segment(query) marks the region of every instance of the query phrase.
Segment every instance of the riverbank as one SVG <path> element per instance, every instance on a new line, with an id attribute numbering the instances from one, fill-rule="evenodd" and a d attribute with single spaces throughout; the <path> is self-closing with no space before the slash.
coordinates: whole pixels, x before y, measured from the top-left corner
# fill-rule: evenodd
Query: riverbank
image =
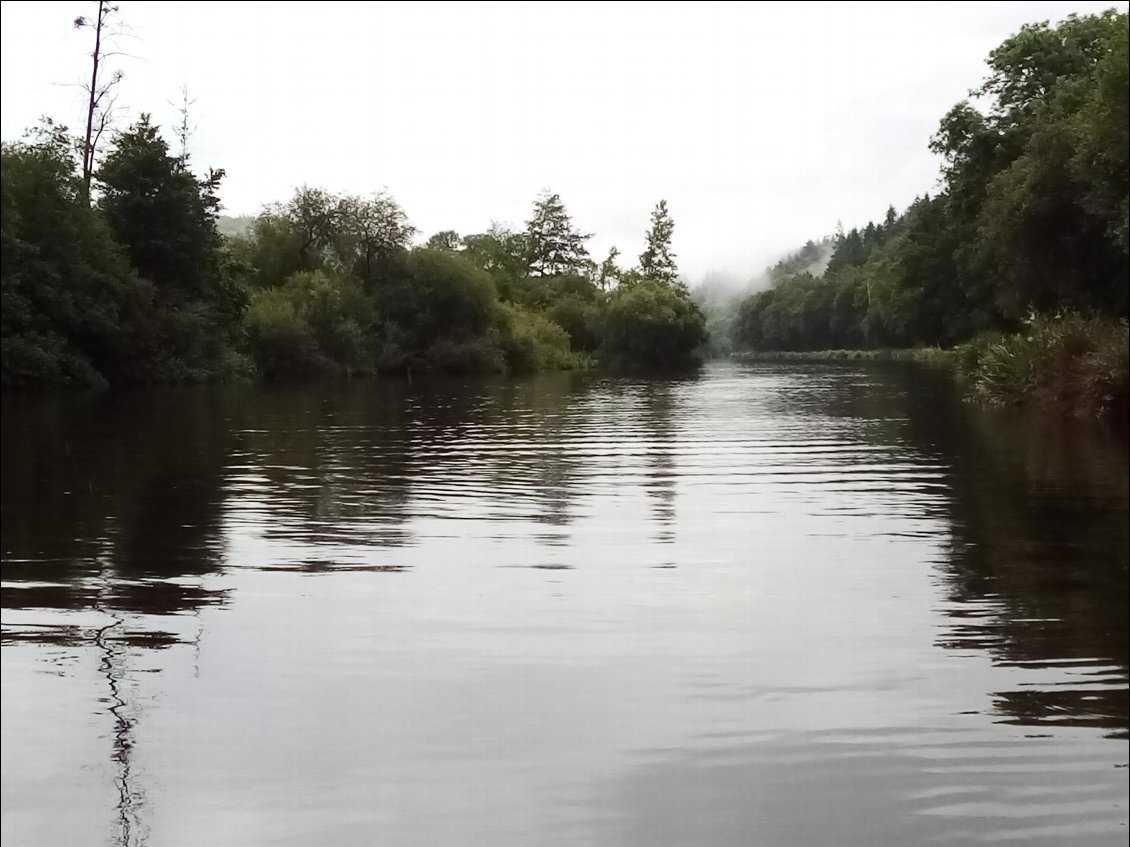
<path id="1" fill-rule="evenodd" d="M 910 361 L 953 368 L 970 401 L 986 406 L 1027 406 L 1075 417 L 1095 417 L 1118 421 L 1127 421 L 1130 392 L 1130 356 L 1128 352 L 1128 328 L 1125 322 L 1067 315 L 1029 320 L 1021 332 L 1011 334 L 989 333 L 951 349 L 932 347 L 900 349 L 792 351 L 749 351 L 732 354 L 733 360 L 751 362 L 797 361 L 822 362 L 857 361 Z"/>
<path id="2" fill-rule="evenodd" d="M 746 351 L 731 354 L 731 358 L 737 361 L 801 361 L 824 362 L 859 360 L 882 361 L 914 361 L 935 364 L 952 365 L 955 361 L 955 351 L 934 347 L 904 349 L 795 351 Z"/>
<path id="3" fill-rule="evenodd" d="M 959 376 L 966 382 L 968 395 L 973 401 L 992 406 L 1025 405 L 1052 410 L 1076 417 L 1097 417 L 1126 421 L 1130 394 L 1130 362 L 1127 322 L 1066 315 L 1030 319 L 1020 333 L 983 336 L 958 347 L 955 359 Z"/>

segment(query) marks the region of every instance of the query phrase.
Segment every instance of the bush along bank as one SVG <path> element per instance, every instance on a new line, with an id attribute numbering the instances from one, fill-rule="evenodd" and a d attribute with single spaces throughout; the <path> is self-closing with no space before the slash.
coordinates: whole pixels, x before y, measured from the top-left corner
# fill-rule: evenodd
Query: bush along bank
<path id="1" fill-rule="evenodd" d="M 1081 417 L 1101 417 L 1126 422 L 1130 392 L 1130 348 L 1127 322 L 1083 316 L 1070 313 L 1051 317 L 1030 317 L 1018 333 L 984 335 L 957 348 L 955 359 L 959 375 L 967 384 L 968 396 L 976 402 L 987 405 L 1029 405 Z"/>

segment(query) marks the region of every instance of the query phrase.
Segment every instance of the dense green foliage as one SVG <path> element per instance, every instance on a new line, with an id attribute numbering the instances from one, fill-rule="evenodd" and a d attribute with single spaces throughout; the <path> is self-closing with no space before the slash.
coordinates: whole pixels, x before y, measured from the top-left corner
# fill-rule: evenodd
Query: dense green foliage
<path id="1" fill-rule="evenodd" d="M 145 118 L 121 136 L 102 167 L 100 198 L 93 208 L 87 200 L 66 130 L 49 124 L 22 143 L 2 146 L 2 291 L 2 378 L 5 386 L 26 386 L 66 383 L 130 382 L 201 379 L 232 374 L 247 368 L 234 343 L 244 296 L 230 275 L 222 243 L 215 231 L 215 189 L 221 174 L 199 181 L 188 172 L 185 162 L 171 156 Z"/>
<path id="2" fill-rule="evenodd" d="M 815 350 L 950 345 L 987 331 L 1019 331 L 1028 315 L 1069 308 L 1114 319 L 1126 318 L 1128 305 L 1127 216 L 1128 97 L 1127 16 L 1112 11 L 1098 16 L 1070 17 L 1054 28 L 1045 23 L 1026 26 L 990 54 L 990 75 L 977 94 L 991 105 L 984 112 L 963 101 L 946 114 L 931 145 L 945 160 L 943 191 L 915 201 L 901 216 L 890 209 L 882 222 L 836 234 L 826 269 L 819 268 L 815 243 L 772 270 L 773 286 L 742 301 L 733 332 L 740 346 L 755 350 Z"/>
<path id="3" fill-rule="evenodd" d="M 632 367 L 663 367 L 685 362 L 697 347 L 702 333 L 684 333 L 681 323 L 701 316 L 677 283 L 652 281 L 683 307 L 648 319 L 672 321 L 663 343 L 671 348 L 665 356 L 655 355 L 648 343 L 625 351 L 615 295 L 600 287 L 600 269 L 588 257 L 585 235 L 576 230 L 559 195 L 545 193 L 538 198 L 524 232 L 512 232 L 496 225 L 484 233 L 462 236 L 450 230 L 431 235 L 422 246 L 409 246 L 414 231 L 399 206 L 384 194 L 368 200 L 302 188 L 289 203 L 270 207 L 252 223 L 246 235 L 233 237 L 230 252 L 245 272 L 251 300 L 246 320 L 250 353 L 261 373 L 268 377 L 305 376 L 323 373 L 491 373 L 581 367 L 599 359 Z"/>
<path id="4" fill-rule="evenodd" d="M 624 367 L 665 368 L 681 368 L 693 363 L 692 354 L 706 339 L 705 321 L 699 308 L 681 290 L 654 279 L 643 277 L 636 279 L 625 279 L 610 296 L 606 322 L 605 353 L 616 363 Z"/>
<path id="5" fill-rule="evenodd" d="M 1130 390 L 1130 363 L 1127 325 L 1069 314 L 1029 319 L 1021 332 L 1003 335 L 986 334 L 958 348 L 958 366 L 974 398 L 988 405 L 1027 403 L 1063 410 L 1078 415 L 1107 415 L 1126 420 Z"/>
<path id="6" fill-rule="evenodd" d="M 673 226 L 664 206 L 658 240 L 654 274 L 630 271 L 633 292 L 614 290 L 624 272 L 615 267 L 614 255 L 599 267 L 587 257 L 586 236 L 575 228 L 559 195 L 543 193 L 522 233 L 495 227 L 482 234 L 436 233 L 422 247 L 410 245 L 415 232 L 400 206 L 386 194 L 363 198 L 309 188 L 220 234 L 216 194 L 223 172 L 196 177 L 185 157 L 172 156 L 158 129 L 146 117 L 117 136 L 94 176 L 94 203 L 87 199 L 66 131 L 49 124 L 22 142 L 3 146 L 3 385 L 10 386 L 210 380 L 252 374 L 274 379 L 384 372 L 484 373 L 580 367 L 602 360 L 624 367 L 669 367 L 686 365 L 703 338 L 702 316 L 678 281 L 669 242 Z"/>

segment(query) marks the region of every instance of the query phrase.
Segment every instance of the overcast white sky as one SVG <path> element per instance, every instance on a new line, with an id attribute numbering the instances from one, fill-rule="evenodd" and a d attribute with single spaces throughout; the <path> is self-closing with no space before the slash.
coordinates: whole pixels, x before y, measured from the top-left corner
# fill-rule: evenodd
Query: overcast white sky
<path id="1" fill-rule="evenodd" d="M 597 258 L 613 243 L 634 261 L 654 203 L 666 197 L 676 222 L 675 247 L 683 271 L 694 281 L 712 269 L 750 277 L 783 252 L 834 229 L 881 217 L 890 202 L 900 209 L 937 184 L 938 163 L 925 147 L 943 113 L 983 79 L 987 53 L 1025 22 L 1128 6 L 1126 2 L 901 3 L 458 3 L 166 3 L 120 0 L 120 18 L 134 33 L 117 44 L 135 57 L 113 60 L 125 73 L 120 102 L 172 125 L 182 83 L 194 97 L 192 154 L 195 164 L 226 169 L 222 198 L 228 214 L 252 213 L 303 184 L 364 194 L 387 187 L 425 236 L 442 228 L 478 233 L 494 220 L 521 226 L 539 189 L 548 187 L 561 194 L 579 227 L 597 234 L 590 247 Z M 90 33 L 70 27 L 76 14 L 92 14 L 95 2 L 2 2 L 1 136 L 14 140 L 42 114 L 79 127 L 83 102 L 75 84 L 88 72 Z"/>

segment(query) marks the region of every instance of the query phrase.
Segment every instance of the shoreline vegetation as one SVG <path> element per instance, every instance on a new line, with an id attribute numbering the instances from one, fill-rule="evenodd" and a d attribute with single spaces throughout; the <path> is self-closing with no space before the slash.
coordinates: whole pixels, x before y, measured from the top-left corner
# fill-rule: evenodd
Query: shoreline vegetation
<path id="1" fill-rule="evenodd" d="M 704 316 L 679 278 L 671 245 L 674 223 L 663 200 L 656 206 L 637 267 L 622 269 L 614 252 L 598 266 L 584 245 L 591 236 L 576 229 L 560 197 L 546 190 L 537 198 L 524 231 L 495 226 L 480 234 L 437 233 L 420 245 L 403 209 L 385 193 L 366 198 L 301 187 L 288 202 L 267 206 L 240 235 L 220 235 L 217 192 L 223 173 L 193 174 L 187 154 L 175 155 L 146 115 L 138 123 L 117 134 L 94 176 L 96 196 L 88 201 L 67 129 L 46 123 L 21 142 L 3 145 L 3 313 L 2 382 L 5 388 L 223 381 L 237 379 L 291 380 L 371 374 L 493 374 L 590 367 L 597 363 L 624 369 L 681 369 L 692 363 L 706 336 Z"/>
<path id="2" fill-rule="evenodd" d="M 738 351 L 731 354 L 730 358 L 735 361 L 752 362 L 804 361 L 821 363 L 828 362 L 861 361 L 909 361 L 950 366 L 955 363 L 956 351 L 934 347 L 916 348 L 786 351 Z"/>
<path id="3" fill-rule="evenodd" d="M 3 143 L 0 385 L 5 389 L 320 378 L 372 374 L 490 374 L 585 368 L 657 372 L 687 369 L 704 357 L 770 361 L 914 360 L 954 366 L 978 403 L 1028 403 L 1077 415 L 1125 416 L 1130 219 L 1130 82 L 1127 15 L 1112 11 L 1027 25 L 989 54 L 986 82 L 944 116 L 930 146 L 944 161 L 940 190 L 876 221 L 811 242 L 770 268 L 760 289 L 729 297 L 701 286 L 692 292 L 680 276 L 673 247 L 674 219 L 664 200 L 654 206 L 639 259 L 626 267 L 616 247 L 598 262 L 558 194 L 543 190 L 520 229 L 493 224 L 482 233 L 437 232 L 424 239 L 387 192 L 365 197 L 304 186 L 250 218 L 222 218 L 218 193 L 224 172 L 192 170 L 187 107 L 172 144 L 147 115 L 117 132 L 87 134 L 85 140 L 47 119 L 21 141 Z M 98 23 L 118 9 L 100 3 Z"/>
<path id="4" fill-rule="evenodd" d="M 727 344 L 711 338 L 716 349 L 746 351 L 756 359 L 935 359 L 947 350 L 972 399 L 987 405 L 1028 404 L 1076 415 L 1125 417 L 1127 373 L 1126 325 L 1130 286 L 1130 166 L 1130 58 L 1127 15 L 1111 10 L 1099 15 L 1071 16 L 1056 24 L 1028 24 L 990 53 L 986 82 L 944 116 L 929 147 L 944 160 L 940 191 L 916 199 L 902 214 L 890 207 L 883 219 L 809 243 L 768 270 L 769 286 L 742 299 L 729 319 L 719 308 L 708 309 L 708 326 L 728 331 Z"/>
<path id="5" fill-rule="evenodd" d="M 986 335 L 958 347 L 954 362 L 970 399 L 983 405 L 1026 405 L 1079 417 L 1102 417 L 1124 425 L 1130 418 L 1130 349 L 1127 323 L 1069 314 L 1042 318 L 1032 317 L 1020 333 Z"/>
<path id="6" fill-rule="evenodd" d="M 1074 417 L 1098 417 L 1120 422 L 1130 421 L 1130 329 L 1126 321 L 1114 321 L 1069 314 L 1045 318 L 1031 317 L 1022 333 L 990 333 L 949 349 L 934 347 L 888 349 L 783 351 L 740 351 L 729 354 L 732 360 L 742 362 L 803 362 L 826 363 L 874 361 L 902 361 L 952 369 L 965 387 L 967 399 L 983 406 L 1026 406 L 1065 413 Z"/>

